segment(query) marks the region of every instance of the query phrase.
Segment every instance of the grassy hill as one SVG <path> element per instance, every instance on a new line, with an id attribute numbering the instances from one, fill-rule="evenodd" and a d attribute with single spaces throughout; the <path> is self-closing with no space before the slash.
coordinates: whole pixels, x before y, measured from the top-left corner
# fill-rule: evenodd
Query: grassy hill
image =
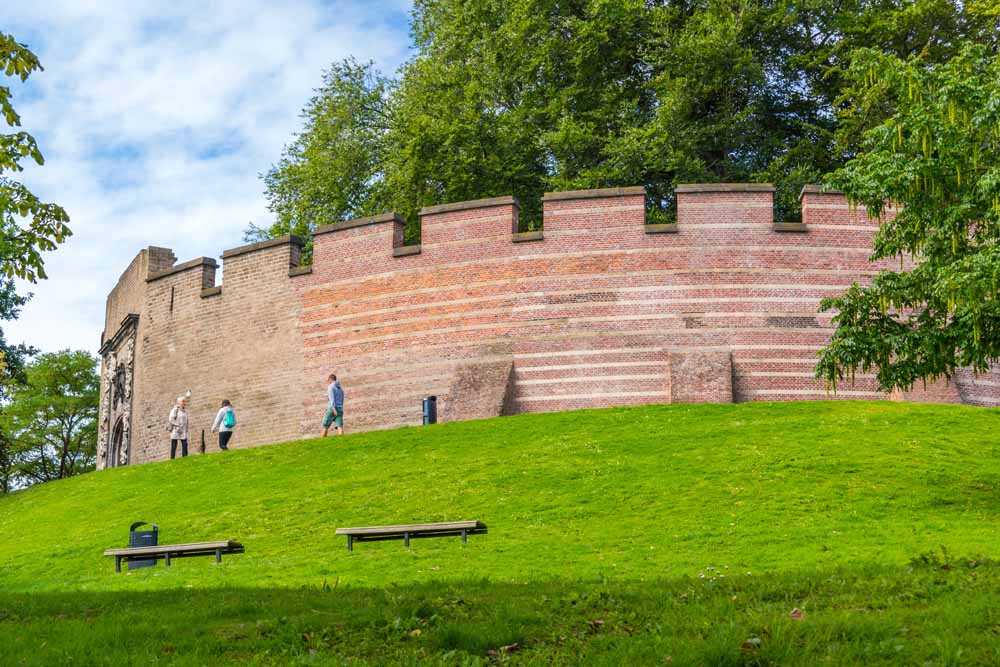
<path id="1" fill-rule="evenodd" d="M 0 664 L 543 664 L 719 664 L 996 664 L 1000 659 L 999 565 L 989 560 L 1000 552 L 1000 412 L 963 407 L 851 402 L 662 406 L 524 416 L 306 441 L 101 472 L 38 487 L 0 500 Z M 216 565 L 204 557 L 116 576 L 102 549 L 126 544 L 129 523 L 138 519 L 159 523 L 161 544 L 231 538 L 244 542 L 247 551 Z M 336 526 L 481 519 L 491 530 L 463 546 L 457 538 L 415 541 L 409 551 L 399 542 L 362 543 L 349 554 Z M 804 619 L 789 618 L 794 607 L 804 609 Z"/>

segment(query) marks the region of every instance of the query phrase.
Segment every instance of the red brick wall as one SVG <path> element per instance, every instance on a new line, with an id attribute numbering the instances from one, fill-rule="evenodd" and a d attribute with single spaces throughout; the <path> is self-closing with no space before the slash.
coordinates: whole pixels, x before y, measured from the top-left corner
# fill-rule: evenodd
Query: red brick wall
<path id="1" fill-rule="evenodd" d="M 878 224 L 838 196 L 807 187 L 803 194 L 803 224 L 775 224 L 770 185 L 680 185 L 676 226 L 645 226 L 645 197 L 641 187 L 556 193 L 543 198 L 544 234 L 517 234 L 518 202 L 506 197 L 432 207 L 422 211 L 422 246 L 402 248 L 402 221 L 390 214 L 328 226 L 316 231 L 312 270 L 295 270 L 297 245 L 286 243 L 239 253 L 227 260 L 221 294 L 202 296 L 203 277 L 192 268 L 148 283 L 145 307 L 148 312 L 142 363 L 158 402 L 143 404 L 138 418 L 152 424 L 161 422 L 173 394 L 207 376 L 218 379 L 197 385 L 199 396 L 238 394 L 244 410 L 260 409 L 267 418 L 237 435 L 245 445 L 314 433 L 325 406 L 325 376 L 336 371 L 345 387 L 348 431 L 420 424 L 422 396 L 439 395 L 439 413 L 447 416 L 451 390 L 458 370 L 513 362 L 513 380 L 506 412 L 532 412 L 689 400 L 775 400 L 884 397 L 869 374 L 831 395 L 812 375 L 817 351 L 830 338 L 830 314 L 817 314 L 820 298 L 840 294 L 854 281 L 865 282 L 879 268 L 869 263 L 871 238 Z M 960 373 L 954 385 L 963 403 L 1000 405 L 1000 376 Z M 164 314 L 169 288 L 175 288 L 175 312 Z M 184 355 L 170 349 L 168 341 L 183 341 Z M 205 324 L 221 319 L 229 324 L 221 330 Z"/>

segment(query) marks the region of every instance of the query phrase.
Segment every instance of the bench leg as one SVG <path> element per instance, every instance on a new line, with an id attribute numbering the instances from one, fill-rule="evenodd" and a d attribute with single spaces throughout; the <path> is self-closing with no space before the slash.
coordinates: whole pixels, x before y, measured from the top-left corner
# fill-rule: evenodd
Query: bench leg
<path id="1" fill-rule="evenodd" d="M 404 533 L 404 544 L 406 548 L 409 548 L 410 544 L 408 543 L 410 542 L 409 533 L 407 532 L 408 533 Z"/>
<path id="2" fill-rule="evenodd" d="M 467 531 L 463 529 L 461 532 L 462 542 L 463 543 L 467 543 Z"/>
<path id="3" fill-rule="evenodd" d="M 116 573 L 120 573 L 121 571 L 121 556 L 116 556 L 115 559 L 115 569 Z"/>
<path id="4" fill-rule="evenodd" d="M 165 553 L 165 567 L 169 567 L 171 563 L 170 560 L 170 555 L 169 553 Z"/>
<path id="5" fill-rule="evenodd" d="M 353 551 L 353 535 L 348 535 L 347 538 L 347 547 L 349 551 Z"/>
<path id="6" fill-rule="evenodd" d="M 215 550 L 215 555 L 216 563 L 221 563 L 221 552 L 220 548 Z"/>

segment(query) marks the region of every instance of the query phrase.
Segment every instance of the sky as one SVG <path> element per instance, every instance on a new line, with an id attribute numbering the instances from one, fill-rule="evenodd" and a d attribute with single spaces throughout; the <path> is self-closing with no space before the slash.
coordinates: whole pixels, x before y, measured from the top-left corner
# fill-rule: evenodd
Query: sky
<path id="1" fill-rule="evenodd" d="M 17 321 L 2 324 L 9 342 L 26 342 L 46 352 L 68 349 L 98 351 L 106 296 L 136 253 L 150 245 L 172 248 L 180 262 L 241 245 L 249 222 L 265 227 L 271 219 L 260 178 L 301 126 L 300 112 L 331 63 L 350 56 L 375 63 L 390 74 L 409 57 L 409 0 L 227 0 L 197 1 L 40 0 L 4 4 L 0 28 L 31 48 L 45 67 L 24 83 L 2 76 L 0 84 L 11 87 L 23 129 L 34 135 L 45 157 L 44 167 L 29 166 L 17 177 L 45 201 L 58 203 L 68 211 L 73 237 L 45 258 L 47 280 L 20 288 L 34 294 Z"/>

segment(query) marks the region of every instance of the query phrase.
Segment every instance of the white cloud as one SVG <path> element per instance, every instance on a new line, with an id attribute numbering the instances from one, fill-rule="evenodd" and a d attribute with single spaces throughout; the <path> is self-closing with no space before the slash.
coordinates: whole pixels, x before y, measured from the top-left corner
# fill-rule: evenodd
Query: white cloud
<path id="1" fill-rule="evenodd" d="M 170 246 L 181 261 L 239 245 L 249 220 L 262 225 L 270 220 L 258 174 L 267 169 L 300 126 L 299 112 L 330 63 L 348 56 L 375 61 L 387 73 L 407 58 L 409 1 L 300 0 L 278 3 L 255 0 L 163 3 L 68 0 L 4 5 L 4 30 L 30 46 L 46 67 L 25 85 L 11 83 L 24 128 L 35 135 L 47 159 L 44 167 L 26 169 L 23 180 L 41 197 L 66 207 L 75 236 L 45 259 L 49 280 L 26 288 L 36 294 L 17 322 L 4 324 L 9 341 L 23 341 L 48 351 L 70 347 L 96 351 L 103 323 L 105 297 L 133 256 L 146 245 Z"/>

